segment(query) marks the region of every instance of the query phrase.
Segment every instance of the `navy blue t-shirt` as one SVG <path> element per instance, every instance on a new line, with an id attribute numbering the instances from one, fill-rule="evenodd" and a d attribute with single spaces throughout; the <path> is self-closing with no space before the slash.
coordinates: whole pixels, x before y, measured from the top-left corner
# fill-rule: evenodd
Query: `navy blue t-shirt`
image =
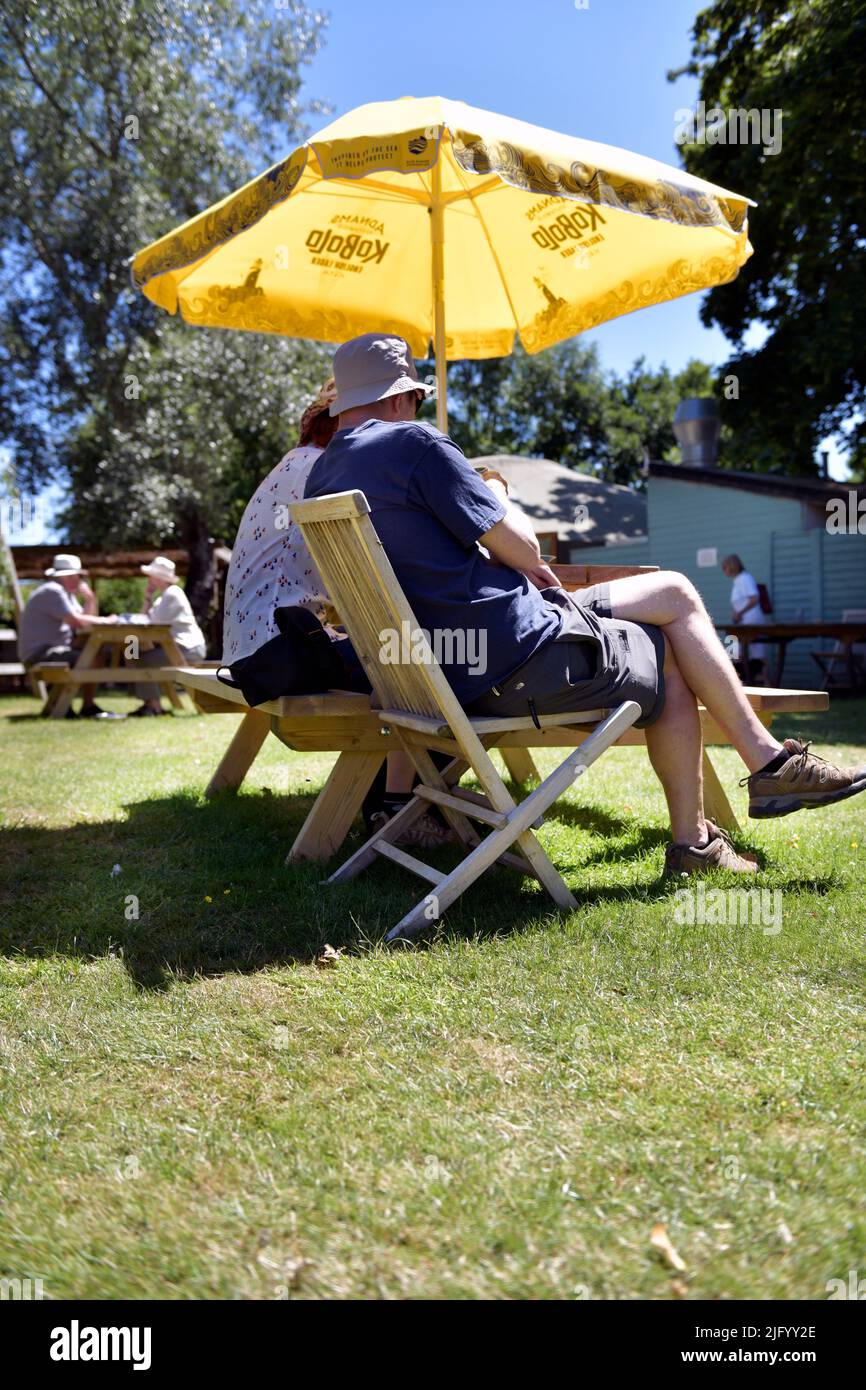
<path id="1" fill-rule="evenodd" d="M 457 445 L 433 426 L 422 422 L 389 423 L 371 419 L 356 428 L 338 431 L 309 474 L 304 495 L 306 499 L 356 489 L 366 494 L 373 523 L 404 592 L 459 700 L 466 705 L 508 676 L 560 631 L 561 615 L 521 573 L 483 556 L 476 540 L 505 516 L 507 510 L 470 465 Z"/>

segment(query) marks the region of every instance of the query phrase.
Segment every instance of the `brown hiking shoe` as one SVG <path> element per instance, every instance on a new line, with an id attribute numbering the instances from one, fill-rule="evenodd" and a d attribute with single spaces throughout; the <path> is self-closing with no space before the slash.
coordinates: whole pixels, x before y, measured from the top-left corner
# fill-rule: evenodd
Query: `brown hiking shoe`
<path id="1" fill-rule="evenodd" d="M 755 873 L 759 867 L 754 856 L 740 854 L 734 847 L 728 834 L 707 819 L 708 844 L 700 847 L 673 843 L 666 846 L 664 872 L 665 878 L 704 873 L 715 870 L 726 870 L 738 873 Z"/>
<path id="2" fill-rule="evenodd" d="M 799 810 L 831 804 L 866 790 L 866 765 L 859 768 L 838 768 L 808 752 L 809 746 L 794 739 L 785 739 L 783 747 L 789 758 L 769 774 L 764 768 L 741 780 L 740 785 L 747 785 L 749 790 L 749 816 L 754 819 L 783 816 Z"/>

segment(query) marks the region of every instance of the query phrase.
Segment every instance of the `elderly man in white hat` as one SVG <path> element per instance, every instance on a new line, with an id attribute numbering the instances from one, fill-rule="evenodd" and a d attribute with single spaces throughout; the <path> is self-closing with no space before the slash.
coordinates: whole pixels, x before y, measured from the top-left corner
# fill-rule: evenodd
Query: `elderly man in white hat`
<path id="1" fill-rule="evenodd" d="M 55 554 L 52 565 L 45 570 L 45 581 L 32 594 L 22 612 L 19 627 L 18 645 L 19 659 L 27 667 L 49 662 L 73 664 L 78 655 L 74 642 L 75 633 L 90 631 L 93 626 L 111 622 L 113 617 L 98 617 L 96 596 L 86 581 L 87 572 L 76 554 Z M 81 717 L 109 719 L 122 718 L 119 714 L 102 710 L 94 701 L 94 688 L 87 686 L 82 695 Z M 71 709 L 66 717 L 77 717 Z"/>
<path id="2" fill-rule="evenodd" d="M 206 649 L 205 637 L 196 620 L 184 589 L 178 584 L 175 562 L 166 557 L 158 556 L 139 568 L 149 578 L 145 594 L 145 612 L 136 620 L 169 625 L 175 642 L 185 662 L 193 663 L 203 659 Z M 163 712 L 157 688 L 146 682 L 134 687 L 136 693 L 143 703 L 133 713 L 133 717 L 162 715 Z M 136 664 L 159 667 L 167 664 L 168 658 L 159 645 L 141 654 Z"/>

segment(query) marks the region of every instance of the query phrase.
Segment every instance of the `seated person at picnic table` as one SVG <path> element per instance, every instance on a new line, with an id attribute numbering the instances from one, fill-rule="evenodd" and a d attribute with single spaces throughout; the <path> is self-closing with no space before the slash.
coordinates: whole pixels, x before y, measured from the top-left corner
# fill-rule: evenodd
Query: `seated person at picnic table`
<path id="1" fill-rule="evenodd" d="M 702 798 L 702 734 L 697 700 L 701 700 L 746 764 L 751 817 L 770 817 L 838 801 L 866 789 L 866 768 L 840 769 L 825 763 L 794 738 L 780 744 L 759 720 L 747 699 L 695 587 L 680 573 L 662 572 L 617 579 L 569 595 L 541 559 L 538 543 L 525 520 L 509 503 L 502 482 L 481 479 L 449 437 L 414 416 L 430 388 L 421 385 L 408 345 L 400 337 L 371 333 L 344 343 L 334 355 L 336 433 L 306 479 L 306 499 L 356 489 L 365 493 L 376 530 L 419 624 L 429 633 L 464 633 L 463 644 L 439 643 L 451 659 L 441 664 L 456 694 L 471 716 L 513 717 L 614 707 L 629 699 L 639 703 L 649 757 L 666 795 L 673 834 L 664 859 L 666 876 L 718 868 L 754 874 L 756 861 L 737 852 L 724 832 L 705 817 Z M 486 660 L 467 661 L 470 650 Z"/>
<path id="2" fill-rule="evenodd" d="M 114 617 L 98 617 L 96 596 L 86 581 L 87 573 L 77 555 L 58 553 L 44 573 L 46 581 L 35 589 L 21 613 L 18 638 L 19 660 L 27 667 L 48 663 L 64 663 L 73 666 L 81 652 L 74 646 L 74 634 L 90 631 L 95 626 L 112 622 Z M 95 686 L 85 685 L 82 691 L 81 717 L 107 719 L 122 718 L 118 714 L 101 709 L 95 702 Z M 78 717 L 71 708 L 66 718 Z"/>
<path id="3" fill-rule="evenodd" d="M 227 666 L 256 652 L 279 633 L 274 610 L 294 604 L 308 609 L 327 625 L 330 602 L 320 576 L 297 525 L 290 518 L 290 505 L 302 499 L 308 474 L 334 434 L 338 422 L 328 414 L 337 390 L 332 377 L 327 379 L 301 417 L 298 441 L 257 488 L 243 515 L 235 541 L 226 584 L 223 644 L 223 658 Z M 369 828 L 376 829 L 382 816 L 389 818 L 409 799 L 415 775 L 411 760 L 403 751 L 388 754 L 386 770 L 377 779 L 364 802 L 363 813 Z M 452 837 L 435 813 L 421 816 L 399 842 L 422 848 L 434 848 Z"/>
<path id="4" fill-rule="evenodd" d="M 196 620 L 184 589 L 178 584 L 175 562 L 166 557 L 156 556 L 152 561 L 139 567 L 148 579 L 145 595 L 145 612 L 135 616 L 135 621 L 169 625 L 172 637 L 184 661 L 191 664 L 203 660 L 206 649 L 205 638 Z M 159 687 L 149 683 L 135 684 L 135 693 L 143 702 L 133 713 L 133 717 L 163 715 L 163 711 L 159 695 Z M 162 646 L 156 645 L 145 651 L 131 664 L 155 667 L 171 664 Z"/>

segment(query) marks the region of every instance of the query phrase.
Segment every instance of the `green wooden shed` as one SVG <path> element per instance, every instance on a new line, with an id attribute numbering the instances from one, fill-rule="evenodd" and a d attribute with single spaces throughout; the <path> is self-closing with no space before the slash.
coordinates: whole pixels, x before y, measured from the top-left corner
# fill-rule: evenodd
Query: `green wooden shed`
<path id="1" fill-rule="evenodd" d="M 840 620 L 845 609 L 866 609 L 866 487 L 822 479 L 791 478 L 683 464 L 650 463 L 647 481 L 647 539 L 616 544 L 571 546 L 571 560 L 583 563 L 652 564 L 681 571 L 697 585 L 714 620 L 728 621 L 730 582 L 721 571 L 721 559 L 730 552 L 738 554 L 746 568 L 769 587 L 776 620 Z M 785 684 L 811 689 L 821 683 L 820 673 L 810 654 L 815 642 L 797 642 L 789 647 L 784 674 Z"/>

